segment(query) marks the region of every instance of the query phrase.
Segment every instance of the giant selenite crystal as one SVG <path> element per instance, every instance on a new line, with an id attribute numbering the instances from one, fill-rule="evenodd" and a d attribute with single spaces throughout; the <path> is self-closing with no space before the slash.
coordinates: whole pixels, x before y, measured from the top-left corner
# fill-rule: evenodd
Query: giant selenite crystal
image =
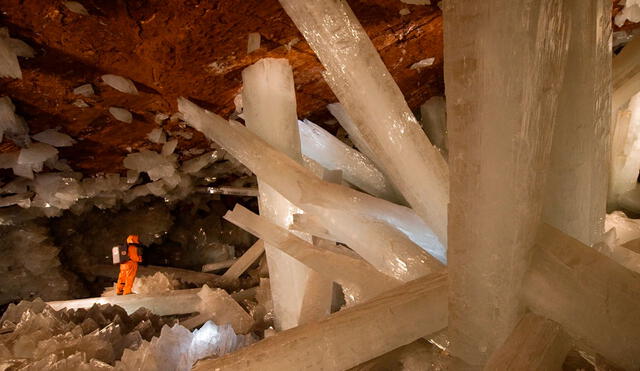
<path id="1" fill-rule="evenodd" d="M 243 71 L 243 90 L 242 95 L 244 111 L 247 127 L 253 132 L 297 162 L 301 162 L 300 141 L 297 122 L 295 94 L 292 69 L 286 59 L 263 59 Z M 269 269 L 272 295 L 274 300 L 275 322 L 278 329 L 288 329 L 308 320 L 316 320 L 328 314 L 330 309 L 330 296 L 332 283 L 288 255 L 266 243 L 265 248 Z M 297 208 L 273 188 L 269 182 L 258 175 L 260 213 L 278 225 L 287 228 Z M 325 307 L 304 305 L 314 301 L 328 303 Z"/>
<path id="2" fill-rule="evenodd" d="M 366 260 L 382 272 L 400 280 L 408 281 L 441 269 L 443 265 L 433 257 L 444 260 L 444 249 L 435 236 L 422 220 L 409 209 L 349 188 L 321 180 L 308 170 L 255 136 L 240 124 L 231 121 L 231 125 L 219 116 L 202 109 L 182 97 L 178 102 L 179 108 L 188 123 L 224 148 L 259 177 L 268 181 L 271 186 L 307 213 L 312 213 L 334 235 L 347 244 Z M 269 161 L 262 160 L 269 157 Z"/>
<path id="3" fill-rule="evenodd" d="M 328 279 L 339 284 L 343 287 L 347 304 L 351 304 L 364 301 L 401 284 L 401 282 L 378 272 L 370 265 L 357 257 L 350 256 L 330 249 L 317 247 L 305 241 L 281 228 L 254 214 L 236 203 L 234 210 L 227 212 L 224 218 L 229 221 L 272 244 L 279 249 L 324 276 Z"/>
<path id="4" fill-rule="evenodd" d="M 528 313 L 522 319 L 505 342 L 491 357 L 485 366 L 485 370 L 507 370 L 511 371 L 530 370 L 557 370 L 561 369 L 567 354 L 573 345 L 570 338 L 563 330 L 561 326 L 553 321 Z"/>
<path id="5" fill-rule="evenodd" d="M 612 112 L 611 171 L 610 187 L 608 205 L 612 209 L 618 206 L 619 198 L 626 192 L 631 190 L 635 187 L 640 166 L 640 42 L 640 38 L 636 38 L 626 45 L 620 53 L 613 58 L 612 94 L 611 105 Z"/>
<path id="6" fill-rule="evenodd" d="M 231 327 L 227 325 L 219 326 L 208 320 L 200 329 L 191 332 L 183 326 L 177 325 L 170 327 L 166 325 L 162 328 L 160 336 L 149 341 L 144 341 L 137 350 L 125 350 L 121 359 L 116 366 L 116 370 L 127 371 L 148 371 L 165 370 L 186 371 L 190 370 L 195 362 L 200 359 L 217 356 L 221 356 L 252 343 L 254 339 L 249 335 L 236 335 Z"/>
<path id="7" fill-rule="evenodd" d="M 567 54 L 566 29 L 560 0 L 493 0 L 489 1 L 449 0 L 445 5 L 445 74 L 449 139 L 449 163 L 451 167 L 451 202 L 449 208 L 449 239 L 448 256 L 450 280 L 449 302 L 450 306 L 449 326 L 452 353 L 472 365 L 481 365 L 512 331 L 524 309 L 519 299 L 519 291 L 542 211 L 542 191 L 547 170 L 558 96 Z"/>
<path id="8" fill-rule="evenodd" d="M 302 33 L 325 67 L 324 77 L 359 129 L 362 136 L 376 156 L 374 160 L 413 208 L 433 230 L 442 243 L 446 245 L 448 189 L 448 167 L 441 154 L 429 141 L 409 108 L 400 90 L 382 61 L 368 36 L 345 1 L 303 0 L 279 0 L 283 7 Z"/>
<path id="9" fill-rule="evenodd" d="M 194 370 L 237 370 L 254 371 L 299 370 L 345 370 L 445 328 L 447 321 L 446 288 L 447 282 L 446 274 L 433 274 L 405 284 L 366 303 L 354 306 L 333 314 L 327 318 L 279 333 L 269 338 L 221 358 L 201 361 L 195 365 Z"/>
<path id="10" fill-rule="evenodd" d="M 548 225 L 543 225 L 537 234 L 535 250 L 528 273 L 522 287 L 522 296 L 528 307 L 535 313 L 559 323 L 571 335 L 589 348 L 600 354 L 613 363 L 625 369 L 636 369 L 640 362 L 640 344 L 637 340 L 640 329 L 640 274 L 624 267 L 587 246 Z"/>
<path id="11" fill-rule="evenodd" d="M 546 197 L 543 215 L 545 221 L 588 245 L 599 242 L 604 229 L 608 180 L 609 148 L 610 142 L 609 131 L 611 115 L 610 97 L 611 91 L 611 67 L 612 53 L 610 45 L 611 31 L 611 4 L 597 0 L 586 0 L 581 2 L 564 1 L 565 11 L 571 16 L 571 33 L 567 63 L 572 68 L 566 68 L 558 103 L 558 113 L 554 134 L 551 155 L 551 167 L 545 192 Z"/>
<path id="12" fill-rule="evenodd" d="M 218 325 L 229 324 L 239 333 L 247 333 L 253 324 L 252 319 L 236 301 L 222 289 L 211 289 L 206 285 L 201 288 L 184 290 L 174 290 L 162 293 L 129 295 L 91 298 L 49 302 L 47 304 L 56 310 L 69 309 L 90 308 L 96 304 L 111 304 L 120 306 L 128 313 L 133 313 L 141 308 L 146 308 L 154 313 L 161 316 L 193 313 L 208 314 Z"/>
<path id="13" fill-rule="evenodd" d="M 345 180 L 366 192 L 378 197 L 394 202 L 401 203 L 402 199 L 393 186 L 371 160 L 361 153 L 348 146 L 319 126 L 308 120 L 298 121 L 301 141 L 302 153 L 328 169 L 341 169 Z"/>

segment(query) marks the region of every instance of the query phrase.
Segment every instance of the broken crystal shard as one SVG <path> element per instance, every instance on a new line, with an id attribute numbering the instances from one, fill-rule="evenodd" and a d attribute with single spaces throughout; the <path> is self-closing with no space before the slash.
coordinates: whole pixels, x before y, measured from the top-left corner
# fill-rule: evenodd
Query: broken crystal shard
<path id="1" fill-rule="evenodd" d="M 261 38 L 261 37 L 260 33 L 250 33 L 248 34 L 247 45 L 247 54 L 249 54 L 260 48 Z"/>
<path id="2" fill-rule="evenodd" d="M 368 302 L 345 309 L 317 322 L 311 323 L 273 335 L 268 340 L 259 342 L 221 358 L 200 361 L 193 369 L 198 371 L 215 369 L 226 370 L 300 370 L 304 369 L 331 370 L 345 370 L 423 337 L 445 328 L 447 323 L 446 273 L 424 277 L 399 287 Z M 393 326 L 380 326 L 385 323 L 393 323 Z"/>
<path id="3" fill-rule="evenodd" d="M 138 94 L 138 91 L 134 83 L 130 79 L 117 75 L 110 74 L 106 74 L 101 77 L 104 83 L 108 85 L 121 92 L 131 94 Z"/>
<path id="4" fill-rule="evenodd" d="M 33 195 L 32 191 L 28 193 L 23 193 L 10 196 L 2 197 L 0 199 L 0 207 L 4 207 L 8 206 L 15 205 L 19 206 L 23 208 L 29 208 L 31 205 L 31 198 Z"/>
<path id="5" fill-rule="evenodd" d="M 640 22 L 640 3 L 636 0 L 627 0 L 624 6 L 615 17 L 615 22 L 616 26 L 620 27 L 624 25 L 627 20 L 630 22 L 635 23 Z"/>
<path id="6" fill-rule="evenodd" d="M 58 154 L 58 150 L 52 146 L 48 144 L 44 143 L 33 143 L 27 148 L 21 149 L 17 162 L 18 164 L 23 165 L 30 164 L 36 166 L 51 158 L 52 158 Z"/>
<path id="7" fill-rule="evenodd" d="M 341 285 L 348 294 L 347 303 L 352 304 L 368 300 L 385 291 L 400 285 L 401 281 L 392 278 L 376 271 L 371 265 L 360 259 L 330 250 L 315 247 L 308 242 L 275 225 L 264 218 L 254 214 L 236 203 L 234 210 L 227 212 L 224 218 L 264 240 L 327 278 Z"/>
<path id="8" fill-rule="evenodd" d="M 138 183 L 137 182 L 139 178 L 139 174 L 140 172 L 136 170 L 134 170 L 128 169 L 126 175 L 127 183 L 132 184 Z"/>
<path id="9" fill-rule="evenodd" d="M 586 244 L 591 245 L 601 240 L 608 190 L 611 106 L 610 99 L 611 90 L 610 86 L 612 66 L 610 7 L 597 0 L 588 0 L 581 3 L 564 2 L 565 10 L 570 15 L 572 36 L 569 43 L 568 64 L 572 68 L 566 68 L 558 102 L 558 115 L 553 134 L 550 169 L 546 184 L 543 217 L 545 221 Z M 634 177 L 636 181 L 639 163 Z"/>
<path id="10" fill-rule="evenodd" d="M 162 128 L 154 128 L 152 131 L 147 134 L 147 137 L 151 142 L 160 144 L 166 142 L 166 136 Z"/>
<path id="11" fill-rule="evenodd" d="M 210 321 L 192 333 L 180 324 L 172 327 L 164 326 L 159 337 L 150 341 L 144 341 L 136 351 L 125 349 L 121 361 L 117 362 L 115 369 L 123 371 L 138 371 L 165 370 L 186 371 L 190 370 L 195 362 L 202 358 L 219 357 L 252 343 L 254 339 L 250 336 L 236 335 L 230 326 L 218 326 Z"/>
<path id="12" fill-rule="evenodd" d="M 528 265 L 530 253 L 541 217 L 545 176 L 549 167 L 549 156 L 559 92 L 566 63 L 569 21 L 560 0 L 533 2 L 499 0 L 484 2 L 475 2 L 464 0 L 448 0 L 444 6 L 444 48 L 448 138 L 452 197 L 449 206 L 449 236 L 448 257 L 450 280 L 450 320 L 451 354 L 472 365 L 483 365 L 491 353 L 506 339 L 523 314 L 520 289 Z M 517 25 L 503 20 L 516 18 L 524 21 Z M 467 61 L 475 61 L 470 68 Z M 477 40 L 487 41 L 477 45 Z"/>
<path id="13" fill-rule="evenodd" d="M 237 279 L 264 253 L 264 242 L 261 240 L 259 240 L 253 245 L 239 258 L 236 261 L 222 276 L 223 281 L 231 282 Z"/>
<path id="14" fill-rule="evenodd" d="M 248 129 L 266 142 L 282 151 L 293 163 L 302 162 L 296 110 L 296 101 L 292 69 L 286 59 L 265 58 L 243 70 L 243 88 L 242 92 L 243 110 Z M 267 243 L 265 248 L 269 269 L 271 288 L 274 303 L 276 328 L 280 330 L 298 326 L 302 321 L 316 320 L 329 313 L 330 307 L 331 281 L 327 281 L 314 271 Z M 258 198 L 260 213 L 276 224 L 286 228 L 297 208 L 273 188 L 267 179 L 262 178 L 260 174 L 256 174 L 258 178 L 259 198 Z M 319 303 L 327 303 L 326 307 L 305 305 L 304 298 L 312 298 L 305 303 L 311 304 L 314 300 Z"/>
<path id="15" fill-rule="evenodd" d="M 612 141 L 611 183 L 609 201 L 610 207 L 615 207 L 619 202 L 623 194 L 632 190 L 636 187 L 638 175 L 638 170 L 640 167 L 640 92 L 631 98 L 627 109 L 622 109 L 615 115 L 614 120 L 616 120 L 615 133 Z"/>
<path id="16" fill-rule="evenodd" d="M 108 110 L 113 117 L 118 120 L 127 123 L 131 123 L 133 119 L 131 112 L 123 108 L 115 107 L 109 107 L 109 109 Z"/>
<path id="17" fill-rule="evenodd" d="M 162 272 L 157 272 L 153 275 L 136 277 L 132 290 L 135 294 L 154 294 L 161 293 L 173 290 L 177 288 L 178 284 L 171 274 L 166 274 Z"/>
<path id="18" fill-rule="evenodd" d="M 175 159 L 163 156 L 159 153 L 143 149 L 142 151 L 135 153 L 128 154 L 124 159 L 123 164 L 125 168 L 141 172 L 145 172 L 148 174 L 152 181 L 156 181 L 162 178 L 169 178 L 175 174 Z"/>
<path id="19" fill-rule="evenodd" d="M 545 224 L 538 230 L 533 257 L 521 293 L 525 302 L 534 313 L 560 323 L 567 332 L 591 349 L 623 368 L 632 369 L 640 363 L 640 343 L 635 340 L 640 332 L 640 274 L 627 269 L 596 251 L 554 228 Z"/>
<path id="20" fill-rule="evenodd" d="M 411 69 L 419 70 L 426 67 L 432 66 L 435 61 L 435 59 L 434 57 L 430 57 L 419 61 L 415 63 L 410 66 Z"/>
<path id="21" fill-rule="evenodd" d="M 74 1 L 64 1 L 63 4 L 71 11 L 78 14 L 88 16 L 89 14 L 87 10 L 81 3 Z"/>
<path id="22" fill-rule="evenodd" d="M 11 47 L 14 52 L 18 57 L 33 58 L 35 55 L 35 51 L 27 44 L 22 40 L 10 38 L 9 41 Z"/>
<path id="23" fill-rule="evenodd" d="M 169 156 L 174 153 L 176 146 L 177 148 L 178 141 L 177 139 L 173 139 L 168 141 L 164 144 L 162 148 L 161 153 L 163 156 Z"/>
<path id="24" fill-rule="evenodd" d="M 429 99 L 420 106 L 421 118 L 420 122 L 431 142 L 435 146 L 439 149 L 446 159 L 448 155 L 447 135 L 446 116 L 446 106 L 444 97 L 436 96 Z"/>
<path id="25" fill-rule="evenodd" d="M 26 188 L 32 184 L 26 179 L 16 179 L 6 184 L 0 188 L 0 194 L 26 193 L 29 190 Z M 2 164 L 2 155 L 0 155 L 0 168 L 10 168 L 13 166 L 3 167 Z"/>
<path id="26" fill-rule="evenodd" d="M 484 370 L 548 370 L 561 369 L 568 353 L 571 349 L 573 344 L 570 338 L 558 323 L 530 313 L 523 317 L 502 346 L 492 354 L 486 365 Z"/>
<path id="27" fill-rule="evenodd" d="M 72 104 L 77 107 L 82 108 L 86 108 L 90 106 L 82 99 L 76 99 Z"/>
<path id="28" fill-rule="evenodd" d="M 617 241 L 616 230 L 617 229 L 613 228 L 603 235 L 604 242 L 602 241 L 593 245 L 594 249 L 604 255 L 607 256 L 625 267 L 636 272 L 640 272 L 640 254 L 639 254 L 629 249 L 624 245 L 622 245 Z"/>
<path id="29" fill-rule="evenodd" d="M 8 136 L 11 135 L 15 143 L 22 147 L 29 143 L 28 138 L 28 127 L 24 121 L 19 116 L 15 114 L 15 107 L 8 96 L 4 96 L 0 98 L 0 141 L 4 134 Z M 20 139 L 20 137 L 27 137 L 24 139 Z M 23 144 L 19 144 L 19 142 L 24 142 Z"/>
<path id="30" fill-rule="evenodd" d="M 13 166 L 13 171 L 14 175 L 30 179 L 34 178 L 33 170 L 31 164 L 23 165 L 15 163 L 17 164 Z"/>
<path id="31" fill-rule="evenodd" d="M 281 5 L 292 19 L 320 60 L 325 68 L 324 77 L 359 129 L 368 146 L 375 152 L 377 158 L 371 158 L 388 177 L 416 212 L 434 232 L 442 244 L 446 245 L 447 228 L 448 180 L 448 167 L 442 156 L 430 143 L 408 106 L 402 93 L 388 71 L 368 36 L 345 1 L 280 0 Z"/>
<path id="32" fill-rule="evenodd" d="M 151 193 L 152 194 L 156 196 L 161 197 L 165 195 L 167 191 L 165 188 L 165 183 L 162 179 L 157 181 L 151 182 L 146 184 L 146 186 Z"/>
<path id="33" fill-rule="evenodd" d="M 259 194 L 258 188 L 240 187 L 205 187 L 205 192 L 211 194 L 216 194 L 229 195 L 240 196 L 257 197 Z"/>
<path id="34" fill-rule="evenodd" d="M 5 77 L 21 79 L 22 78 L 22 74 L 15 50 L 14 49 L 10 40 L 8 33 L 5 28 L 5 31 L 0 34 L 0 77 Z"/>
<path id="35" fill-rule="evenodd" d="M 91 84 L 89 83 L 79 86 L 73 90 L 73 94 L 80 95 L 87 97 L 93 96 L 94 94 L 94 90 Z"/>
<path id="36" fill-rule="evenodd" d="M 640 238 L 640 219 L 633 219 L 629 218 L 622 211 L 614 211 L 614 212 L 606 215 L 604 226 L 604 231 L 607 232 L 615 228 L 616 237 L 615 242 L 616 244 L 621 245 L 625 244 L 626 242 Z"/>
<path id="37" fill-rule="evenodd" d="M 202 314 L 209 313 L 212 319 L 216 324 L 221 325 L 230 324 L 236 332 L 244 334 L 249 332 L 253 325 L 253 319 L 231 296 L 221 289 L 210 289 L 206 284 L 197 294 L 201 301 L 198 312 Z"/>
<path id="38" fill-rule="evenodd" d="M 71 137 L 66 134 L 58 132 L 57 130 L 51 129 L 46 130 L 32 136 L 36 140 L 40 142 L 48 144 L 55 147 L 66 147 L 71 146 L 76 142 Z"/>
<path id="39" fill-rule="evenodd" d="M 230 267 L 238 260 L 234 259 L 228 259 L 230 260 L 225 260 L 220 262 L 210 263 L 206 264 L 202 266 L 202 271 L 205 272 L 214 272 L 229 268 Z"/>
<path id="40" fill-rule="evenodd" d="M 178 104 L 187 122 L 224 148 L 260 178 L 264 179 L 294 204 L 310 211 L 336 210 L 340 212 L 345 221 L 338 223 L 332 216 L 320 218 L 326 223 L 330 223 L 335 227 L 337 232 L 342 231 L 348 233 L 358 244 L 358 239 L 353 237 L 351 232 L 346 230 L 354 216 L 369 219 L 382 226 L 387 225 L 400 231 L 413 242 L 440 259 L 444 259 L 445 249 L 428 227 L 412 210 L 343 186 L 326 182 L 319 179 L 311 172 L 248 131 L 244 126 L 233 122 L 228 123 L 220 117 L 197 106 L 184 98 L 180 98 Z M 391 264 L 405 265 L 404 260 L 421 256 L 416 261 L 424 261 L 431 265 L 441 265 L 429 256 L 422 256 L 419 251 L 407 256 L 392 255 Z M 374 228 L 366 231 L 372 239 L 377 232 Z M 272 160 L 268 162 L 261 161 L 266 156 Z M 394 247 L 389 245 L 392 253 Z M 367 249 L 375 248 L 374 244 Z"/>
<path id="41" fill-rule="evenodd" d="M 357 187 L 375 196 L 394 202 L 401 202 L 401 197 L 386 178 L 366 156 L 348 146 L 317 125 L 307 120 L 298 121 L 302 153 L 320 164 L 325 168 L 342 170 L 344 179 Z"/>
<path id="42" fill-rule="evenodd" d="M 192 174 L 196 173 L 204 168 L 220 159 L 220 155 L 218 151 L 212 151 L 198 157 L 185 161 L 182 165 L 180 169 L 183 173 Z"/>
<path id="43" fill-rule="evenodd" d="M 44 207 L 48 207 L 52 206 L 61 209 L 69 209 L 82 195 L 82 190 L 80 184 L 72 175 L 60 173 L 46 173 L 37 175 L 34 181 L 34 188 L 36 195 L 33 201 L 35 203 L 42 202 Z"/>

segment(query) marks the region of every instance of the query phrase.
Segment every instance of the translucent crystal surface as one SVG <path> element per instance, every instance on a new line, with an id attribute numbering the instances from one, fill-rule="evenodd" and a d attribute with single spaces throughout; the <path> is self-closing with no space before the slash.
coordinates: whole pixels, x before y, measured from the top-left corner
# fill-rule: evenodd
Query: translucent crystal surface
<path id="1" fill-rule="evenodd" d="M 506 1 L 472 2 L 461 0 L 450 0 L 444 3 L 445 31 L 445 75 L 449 148 L 449 163 L 451 171 L 451 200 L 449 206 L 449 235 L 448 258 L 450 281 L 449 301 L 450 305 L 449 330 L 452 354 L 472 365 L 483 365 L 488 357 L 510 334 L 523 313 L 524 307 L 520 300 L 520 289 L 541 217 L 545 177 L 548 171 L 552 136 L 559 92 L 566 62 L 568 35 L 567 20 L 560 1 L 527 2 L 523 1 Z M 519 18 L 517 24 L 503 20 Z"/>
<path id="2" fill-rule="evenodd" d="M 147 134 L 147 137 L 151 142 L 156 143 L 165 143 L 166 141 L 166 135 L 162 129 L 163 128 L 154 128 L 152 131 Z"/>
<path id="3" fill-rule="evenodd" d="M 77 87 L 73 90 L 73 93 L 77 95 L 81 95 L 87 97 L 94 95 L 94 90 L 92 85 L 90 84 L 84 84 Z"/>
<path id="4" fill-rule="evenodd" d="M 409 209 L 339 185 L 320 180 L 311 172 L 250 133 L 242 126 L 232 122 L 230 126 L 224 119 L 198 107 L 185 99 L 179 99 L 179 106 L 189 124 L 201 131 L 209 138 L 215 141 L 256 174 L 267 181 L 291 202 L 309 212 L 313 212 L 321 216 L 318 220 L 332 225 L 332 232 L 348 235 L 338 237 L 345 240 L 354 235 L 349 227 L 356 221 L 371 220 L 370 226 L 386 226 L 399 231 L 423 249 L 442 259 L 445 253 L 444 248 L 425 223 Z M 428 270 L 430 266 L 440 265 L 435 259 L 413 247 L 407 246 L 403 251 L 414 250 L 408 255 L 396 252 L 396 247 L 392 244 L 386 246 L 393 259 L 387 259 L 387 264 L 393 266 L 393 272 L 405 272 L 407 266 L 420 266 L 409 263 L 413 261 L 420 264 L 429 263 L 422 268 Z M 374 252 L 378 243 L 372 245 L 361 244 L 363 251 L 358 250 L 357 246 L 350 246 L 368 261 L 364 249 Z M 375 239 L 376 233 L 385 233 L 383 229 L 369 228 L 363 236 Z M 351 237 L 355 244 L 360 239 Z M 380 238 L 376 241 L 384 241 L 390 238 Z M 271 161 L 262 161 L 266 156 Z"/>
<path id="5" fill-rule="evenodd" d="M 161 272 L 157 272 L 153 275 L 136 277 L 132 290 L 135 294 L 152 294 L 170 291 L 176 289 L 178 286 L 177 282 L 172 275 Z"/>
<path id="6" fill-rule="evenodd" d="M 0 226 L 0 248 L 5 256 L 0 263 L 0 274 L 3 278 L 4 285 L 0 293 L 0 304 L 6 304 L 17 299 L 30 297 L 36 295 L 48 300 L 58 300 L 70 296 L 68 281 L 65 277 L 67 272 L 61 266 L 59 258 L 60 248 L 55 245 L 49 237 L 47 229 L 33 223 L 25 223 L 19 226 Z M 56 285 L 51 285 L 50 282 L 56 282 Z"/>
<path id="7" fill-rule="evenodd" d="M 63 4 L 70 10 L 75 13 L 82 15 L 88 16 L 89 14 L 85 7 L 80 3 L 75 1 L 64 1 Z"/>
<path id="8" fill-rule="evenodd" d="M 485 367 L 489 370 L 505 369 L 514 370 L 546 370 L 561 369 L 568 353 L 572 346 L 572 342 L 570 338 L 558 323 L 541 317 L 534 314 L 528 313 L 520 321 L 512 333 L 505 342 L 491 357 Z"/>
<path id="9" fill-rule="evenodd" d="M 366 192 L 378 197 L 394 202 L 401 202 L 402 199 L 387 179 L 368 158 L 361 153 L 351 148 L 317 125 L 307 120 L 299 121 L 300 138 L 303 154 L 329 169 L 342 169 L 344 179 Z"/>
<path id="10" fill-rule="evenodd" d="M 430 143 L 408 106 L 400 90 L 382 61 L 370 39 L 345 1 L 280 0 L 281 5 L 292 19 L 320 60 L 325 68 L 324 75 L 325 79 L 347 111 L 369 147 L 377 155 L 373 160 L 402 194 L 416 212 L 432 229 L 445 246 L 447 239 L 448 167 L 442 156 Z"/>
<path id="11" fill-rule="evenodd" d="M 5 31 L 0 34 L 0 77 L 6 77 L 22 79 L 22 74 L 17 57 L 15 51 L 12 47 L 10 39 L 8 33 L 5 28 Z"/>
<path id="12" fill-rule="evenodd" d="M 292 69 L 286 59 L 263 59 L 243 71 L 243 89 L 242 93 L 243 111 L 248 128 L 266 142 L 280 150 L 294 162 L 301 162 L 300 141 L 297 122 L 295 94 Z M 296 260 L 276 249 L 267 243 L 265 247 L 269 268 L 271 287 L 276 317 L 276 325 L 278 329 L 288 329 L 299 324 L 303 315 L 305 320 L 318 319 L 329 313 L 329 308 L 309 307 L 303 305 L 305 296 L 315 299 L 319 302 L 328 302 L 320 297 L 327 297 L 331 290 L 322 288 L 331 287 L 332 283 Z M 273 188 L 269 180 L 257 174 L 258 178 L 260 214 L 278 225 L 286 228 L 297 208 Z"/>
<path id="13" fill-rule="evenodd" d="M 445 158 L 447 157 L 448 153 L 447 134 L 446 117 L 446 106 L 444 97 L 436 96 L 430 98 L 420 106 L 421 118 L 420 122 L 431 143 L 439 149 Z"/>
<path id="14" fill-rule="evenodd" d="M 225 215 L 226 219 L 261 238 L 330 280 L 339 284 L 349 293 L 347 303 L 352 304 L 364 301 L 372 298 L 386 290 L 399 286 L 401 282 L 378 272 L 370 265 L 363 260 L 327 249 L 317 247 L 268 221 L 237 204 L 234 209 Z"/>
<path id="15" fill-rule="evenodd" d="M 106 74 L 101 77 L 104 83 L 108 85 L 121 92 L 131 94 L 138 94 L 138 91 L 134 83 L 130 79 L 117 75 L 110 74 Z"/>
<path id="16" fill-rule="evenodd" d="M 0 329 L 12 329 L 0 338 L 0 363 L 4 366 L 13 362 L 21 366 L 20 370 L 113 370 L 111 364 L 122 355 L 124 349 L 137 349 L 144 339 L 149 340 L 158 334 L 165 321 L 144 309 L 129 315 L 121 308 L 109 305 L 96 305 L 87 310 L 67 310 L 55 311 L 37 298 L 34 302 L 23 301 L 16 305 L 11 303 L 0 321 Z"/>
<path id="17" fill-rule="evenodd" d="M 366 303 L 354 306 L 333 314 L 326 319 L 281 332 L 251 346 L 235 352 L 225 357 L 201 361 L 195 365 L 194 370 L 208 370 L 213 369 L 228 370 L 345 370 L 383 354 L 417 339 L 445 328 L 447 321 L 447 308 L 446 275 L 433 275 L 405 284 Z M 393 326 L 380 326 L 384 323 L 393 323 Z"/>
<path id="18" fill-rule="evenodd" d="M 33 140 L 34 139 L 40 142 L 48 144 L 55 147 L 66 147 L 71 146 L 76 142 L 71 137 L 65 134 L 53 129 L 48 129 L 37 134 L 33 135 Z"/>
<path id="19" fill-rule="evenodd" d="M 128 154 L 123 163 L 126 168 L 142 172 L 146 172 L 153 181 L 163 178 L 167 178 L 174 175 L 176 166 L 175 159 L 167 157 L 155 152 L 143 149 L 142 151 L 135 153 Z"/>
<path id="20" fill-rule="evenodd" d="M 522 293 L 525 302 L 534 313 L 560 323 L 567 332 L 593 350 L 620 367 L 632 369 L 640 363 L 640 344 L 635 340 L 640 332 L 640 274 L 630 270 L 574 239 L 547 225 L 543 225 L 537 235 L 536 246 L 531 265 L 524 283 Z"/>
<path id="21" fill-rule="evenodd" d="M 109 112 L 113 117 L 119 121 L 121 121 L 127 123 L 131 123 L 133 119 L 131 112 L 123 108 L 117 107 L 109 107 Z"/>
<path id="22" fill-rule="evenodd" d="M 0 139 L 2 139 L 3 135 L 14 141 L 19 147 L 24 147 L 30 143 L 28 135 L 29 128 L 21 117 L 15 114 L 15 107 L 9 97 L 5 96 L 0 98 Z"/>
<path id="23" fill-rule="evenodd" d="M 608 174 L 611 116 L 610 91 L 612 53 L 610 45 L 611 30 L 610 19 L 610 8 L 601 2 L 590 0 L 584 3 L 565 3 L 566 11 L 571 17 L 572 37 L 569 44 L 568 63 L 572 68 L 566 68 L 558 104 L 558 114 L 554 133 L 551 157 L 551 166 L 545 192 L 546 196 L 543 217 L 545 221 L 588 245 L 599 242 L 604 231 L 603 227 L 608 187 Z"/>
<path id="24" fill-rule="evenodd" d="M 264 243 L 261 239 L 253 245 L 239 258 L 236 261 L 222 276 L 222 279 L 226 281 L 232 281 L 236 279 L 250 267 L 264 252 Z"/>
<path id="25" fill-rule="evenodd" d="M 178 325 L 171 327 L 165 325 L 162 329 L 160 336 L 149 341 L 144 341 L 136 351 L 127 350 L 123 353 L 122 360 L 117 363 L 116 370 L 129 371 L 146 371 L 165 370 L 188 371 L 197 360 L 208 357 L 221 356 L 252 343 L 253 339 L 249 336 L 236 335 L 230 326 L 218 326 L 209 321 L 199 329 L 191 332 L 182 326 Z"/>
<path id="26" fill-rule="evenodd" d="M 186 161 L 182 165 L 180 169 L 183 172 L 190 174 L 196 173 L 212 163 L 220 159 L 221 157 L 219 151 L 213 151 Z"/>

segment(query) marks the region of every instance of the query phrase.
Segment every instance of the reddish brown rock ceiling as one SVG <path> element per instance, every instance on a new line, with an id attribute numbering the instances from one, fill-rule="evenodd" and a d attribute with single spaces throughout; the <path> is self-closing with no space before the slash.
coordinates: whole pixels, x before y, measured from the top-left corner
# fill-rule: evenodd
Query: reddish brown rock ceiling
<path id="1" fill-rule="evenodd" d="M 27 120 L 32 134 L 55 127 L 79 140 L 73 147 L 61 149 L 61 158 L 68 159 L 73 168 L 88 173 L 122 171 L 122 161 L 128 149 L 160 148 L 146 139 L 146 134 L 155 127 L 154 116 L 159 112 L 170 114 L 176 112 L 176 97 L 185 96 L 226 117 L 234 110 L 233 100 L 241 86 L 241 70 L 262 57 L 287 58 L 293 66 L 300 117 L 327 119 L 325 105 L 336 100 L 320 74 L 322 68 L 314 54 L 276 0 L 202 0 L 80 0 L 91 15 L 83 16 L 71 12 L 59 1 L 25 0 L 1 0 L 1 25 L 8 26 L 11 35 L 28 43 L 38 52 L 35 58 L 21 61 L 23 80 L 0 79 L 0 95 L 10 95 L 17 107 L 17 112 Z M 430 96 L 443 94 L 442 59 L 442 17 L 438 6 L 410 6 L 397 0 L 349 0 L 350 4 L 371 38 L 411 106 L 415 108 Z M 131 78 L 141 91 L 139 96 L 123 94 L 101 83 L 100 76 L 106 72 Z M 84 99 L 91 107 L 79 108 L 71 104 L 77 97 L 72 92 L 73 88 L 91 82 L 97 92 L 94 97 Z M 128 124 L 116 121 L 106 112 L 109 106 L 125 107 L 134 114 L 134 123 Z M 246 54 L 247 34 L 258 31 L 262 37 L 261 49 L 249 55 Z M 206 148 L 209 144 L 197 132 L 191 140 L 181 139 L 178 151 L 196 147 Z M 427 57 L 435 57 L 434 65 L 419 71 L 408 68 L 414 63 Z M 6 140 L 0 146 L 0 151 L 16 150 L 15 146 Z M 164 127 L 167 131 L 179 130 L 176 123 L 165 122 Z M 401 16 L 398 11 L 403 8 L 411 9 L 411 14 Z M 301 39 L 289 49 L 286 45 L 296 38 Z"/>

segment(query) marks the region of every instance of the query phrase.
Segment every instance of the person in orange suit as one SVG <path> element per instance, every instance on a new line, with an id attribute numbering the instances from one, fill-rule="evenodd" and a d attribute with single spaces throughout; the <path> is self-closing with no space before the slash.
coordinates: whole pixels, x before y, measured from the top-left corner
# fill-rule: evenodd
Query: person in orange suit
<path id="1" fill-rule="evenodd" d="M 127 295 L 132 293 L 132 289 L 138 268 L 138 263 L 142 262 L 142 256 L 138 252 L 138 247 L 142 246 L 139 241 L 139 237 L 136 235 L 129 235 L 127 238 L 128 255 L 130 260 L 120 264 L 120 270 L 116 290 L 117 295 Z"/>

